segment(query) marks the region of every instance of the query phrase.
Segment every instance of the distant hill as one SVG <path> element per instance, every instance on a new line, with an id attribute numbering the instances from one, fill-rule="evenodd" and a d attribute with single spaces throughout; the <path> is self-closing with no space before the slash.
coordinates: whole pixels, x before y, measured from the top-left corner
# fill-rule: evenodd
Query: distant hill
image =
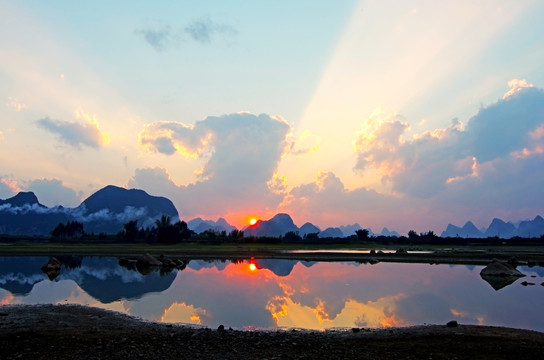
<path id="1" fill-rule="evenodd" d="M 227 231 L 225 232 L 229 233 L 237 228 L 228 223 L 224 218 L 220 218 L 216 221 L 210 220 L 204 220 L 199 217 L 189 221 L 187 224 L 189 229 L 199 234 L 203 232 L 208 230 L 212 230 L 218 232 Z"/>
<path id="2" fill-rule="evenodd" d="M 516 232 L 516 228 L 513 224 L 509 222 L 507 223 L 500 219 L 494 218 L 489 226 L 485 232 L 485 237 L 493 237 L 495 236 L 503 238 L 509 238 L 513 236 Z"/>
<path id="3" fill-rule="evenodd" d="M 178 220 L 178 212 L 171 201 L 163 197 L 157 197 L 149 195 L 144 190 L 130 189 L 130 190 L 114 186 L 107 186 L 92 195 L 75 208 L 65 208 L 61 206 L 50 208 L 40 204 L 35 194 L 31 192 L 20 193 L 10 199 L 0 200 L 0 234 L 19 235 L 36 235 L 47 236 L 60 223 L 65 223 L 69 221 L 77 221 L 83 223 L 85 232 L 90 233 L 106 233 L 113 234 L 122 230 L 123 224 L 131 220 L 137 220 L 140 227 L 153 225 L 154 221 L 164 215 L 170 216 L 174 220 Z"/>
<path id="4" fill-rule="evenodd" d="M 329 227 L 318 234 L 319 238 L 341 238 L 345 237 L 344 233 L 342 232 L 340 228 L 336 227 Z"/>
<path id="5" fill-rule="evenodd" d="M 521 221 L 517 227 L 513 223 L 504 221 L 500 219 L 494 218 L 488 228 L 483 231 L 478 230 L 470 220 L 461 228 L 451 224 L 448 225 L 446 230 L 442 232 L 441 237 L 470 237 L 474 238 L 497 237 L 507 239 L 518 236 L 526 238 L 531 237 L 539 237 L 544 235 L 544 218 L 537 216 L 532 220 Z"/>
<path id="6" fill-rule="evenodd" d="M 316 226 L 309 222 L 304 223 L 299 229 L 299 234 L 302 238 L 303 237 L 308 234 L 315 233 L 319 233 L 321 230 Z"/>
<path id="7" fill-rule="evenodd" d="M 448 225 L 445 231 L 442 232 L 441 237 L 452 237 L 473 238 L 481 238 L 485 235 L 479 230 L 476 227 L 471 221 L 467 221 L 463 227 L 458 227 L 451 224 Z"/>
<path id="8" fill-rule="evenodd" d="M 362 228 L 358 223 L 354 223 L 356 224 L 350 225 L 340 226 L 339 228 L 341 231 L 343 235 L 343 237 L 347 237 L 350 236 L 355 235 L 355 231 L 362 229 Z"/>
<path id="9" fill-rule="evenodd" d="M 299 228 L 294 224 L 292 218 L 287 214 L 281 213 L 276 215 L 272 218 L 268 220 L 259 220 L 256 224 L 247 227 L 243 229 L 245 236 L 270 236 L 277 237 L 285 235 L 287 232 L 291 231 L 298 232 Z"/>

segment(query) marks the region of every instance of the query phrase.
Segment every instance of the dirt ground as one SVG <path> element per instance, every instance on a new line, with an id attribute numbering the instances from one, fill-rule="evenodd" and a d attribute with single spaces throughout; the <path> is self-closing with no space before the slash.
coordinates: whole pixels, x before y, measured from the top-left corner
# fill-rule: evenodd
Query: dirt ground
<path id="1" fill-rule="evenodd" d="M 0 305 L 0 359 L 230 359 L 491 359 L 536 359 L 541 357 L 544 350 L 544 333 L 509 328 L 462 325 L 455 326 L 431 325 L 386 329 L 359 329 L 319 332 L 292 330 L 270 331 L 240 331 L 228 329 L 210 329 L 145 322 L 119 313 L 88 307 L 73 305 Z"/>

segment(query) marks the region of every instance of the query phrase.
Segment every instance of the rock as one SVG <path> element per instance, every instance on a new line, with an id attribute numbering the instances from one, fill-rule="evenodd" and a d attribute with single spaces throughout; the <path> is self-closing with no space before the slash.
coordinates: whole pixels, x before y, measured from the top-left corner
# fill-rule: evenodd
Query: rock
<path id="1" fill-rule="evenodd" d="M 458 322 L 454 320 L 450 321 L 445 325 L 448 327 L 453 328 L 451 327 L 456 327 L 458 326 Z"/>
<path id="2" fill-rule="evenodd" d="M 358 328 L 352 328 L 352 332 L 355 333 L 359 333 L 360 331 L 360 329 Z"/>
<path id="3" fill-rule="evenodd" d="M 401 248 L 397 250 L 396 249 L 396 254 L 406 254 L 407 252 L 407 250 L 402 248 Z"/>
<path id="4" fill-rule="evenodd" d="M 517 270 L 515 266 L 508 262 L 502 262 L 498 260 L 494 260 L 484 268 L 480 273 L 481 276 L 489 276 L 510 277 L 512 276 L 517 277 L 522 277 L 526 275 Z"/>
<path id="5" fill-rule="evenodd" d="M 524 281 L 521 283 L 521 285 L 526 286 L 531 285 L 535 285 L 535 283 Z"/>
<path id="6" fill-rule="evenodd" d="M 224 325 L 220 324 L 222 325 L 219 325 L 217 331 L 221 332 L 224 331 L 225 327 L 224 329 Z"/>
<path id="7" fill-rule="evenodd" d="M 162 267 L 162 262 L 161 262 L 151 255 L 150 254 L 146 254 L 138 258 L 136 262 L 136 266 L 139 272 L 145 275 L 150 273 L 158 268 Z"/>
<path id="8" fill-rule="evenodd" d="M 480 276 L 487 282 L 496 290 L 498 290 L 513 283 L 516 279 L 520 277 L 524 277 L 525 275 L 516 269 L 515 266 L 508 262 L 503 262 L 495 259 L 480 272 Z"/>
<path id="9" fill-rule="evenodd" d="M 371 258 L 367 261 L 372 265 L 379 263 L 379 260 L 375 258 Z"/>

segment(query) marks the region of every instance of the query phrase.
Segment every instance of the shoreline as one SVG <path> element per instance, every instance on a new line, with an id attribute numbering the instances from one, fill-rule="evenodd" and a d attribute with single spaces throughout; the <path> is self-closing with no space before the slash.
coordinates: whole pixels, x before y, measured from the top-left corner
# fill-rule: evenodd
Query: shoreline
<path id="1" fill-rule="evenodd" d="M 0 310 L 0 347 L 3 359 L 11 359 L 32 357 L 38 359 L 63 358 L 67 359 L 96 358 L 124 359 L 128 357 L 135 358 L 193 359 L 206 358 L 233 359 L 256 359 L 267 358 L 296 359 L 327 358 L 364 359 L 381 358 L 385 359 L 422 358 L 445 359 L 449 358 L 466 359 L 537 359 L 544 349 L 544 333 L 528 330 L 500 327 L 469 325 L 448 326 L 444 325 L 424 325 L 396 328 L 335 330 L 324 331 L 290 330 L 244 331 L 240 330 L 199 328 L 180 325 L 149 322 L 111 311 L 77 305 L 1 305 Z"/>

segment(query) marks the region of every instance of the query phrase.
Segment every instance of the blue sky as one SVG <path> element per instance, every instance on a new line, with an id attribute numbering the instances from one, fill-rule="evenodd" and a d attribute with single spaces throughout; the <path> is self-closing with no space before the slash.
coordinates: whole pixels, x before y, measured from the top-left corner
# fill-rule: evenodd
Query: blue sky
<path id="1" fill-rule="evenodd" d="M 278 212 L 290 212 L 298 226 L 309 220 L 323 228 L 357 222 L 378 232 L 384 226 L 404 232 L 410 229 L 441 231 L 450 222 L 460 225 L 471 219 L 480 227 L 488 225 L 494 216 L 513 221 L 543 214 L 542 197 L 544 130 L 544 68 L 544 3 L 537 1 L 405 1 L 195 2 L 136 2 L 0 1 L 0 163 L 0 199 L 9 197 L 20 191 L 34 191 L 44 205 L 77 206 L 83 199 L 107 184 L 138 188 L 172 199 L 183 219 L 223 217 L 240 227 L 251 217 L 269 218 Z"/>

